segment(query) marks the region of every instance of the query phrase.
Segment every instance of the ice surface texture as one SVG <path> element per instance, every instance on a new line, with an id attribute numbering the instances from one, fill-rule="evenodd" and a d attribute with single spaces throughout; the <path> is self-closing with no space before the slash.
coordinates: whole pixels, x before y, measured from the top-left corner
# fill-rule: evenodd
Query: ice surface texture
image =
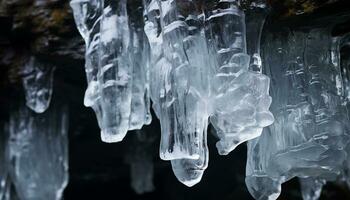
<path id="1" fill-rule="evenodd" d="M 249 70 L 250 58 L 246 53 L 245 24 L 244 12 L 237 5 L 236 1 L 224 2 L 218 1 L 208 2 L 204 15 L 193 1 L 166 0 L 162 1 L 152 0 L 154 1 L 145 1 L 145 31 L 148 37 L 151 48 L 151 95 L 155 112 L 161 122 L 161 129 L 162 133 L 160 151 L 160 157 L 165 160 L 172 160 L 173 171 L 179 180 L 190 187 L 199 182 L 208 163 L 208 151 L 206 141 L 206 131 L 209 119 L 214 126 L 220 141 L 216 144 L 220 154 L 227 154 L 241 143 L 259 136 L 263 128 L 273 122 L 272 114 L 268 110 L 272 99 L 268 96 L 269 84 L 269 77 Z"/>
<path id="2" fill-rule="evenodd" d="M 21 72 L 23 85 L 25 92 L 26 105 L 35 112 L 40 113 L 44 112 L 49 106 L 51 99 L 52 94 L 53 78 L 53 74 L 55 67 L 51 64 L 45 63 L 36 58 L 37 57 L 32 56 L 29 60 L 24 66 Z"/>
<path id="3" fill-rule="evenodd" d="M 68 123 L 66 108 L 51 106 L 47 112 L 37 115 L 23 106 L 17 111 L 11 113 L 9 125 L 9 129 L 10 137 L 7 145 L 10 162 L 9 170 L 18 195 L 21 200 L 46 200 L 48 199 L 57 200 L 61 199 L 63 191 L 68 181 L 68 137 L 67 139 Z"/>
<path id="4" fill-rule="evenodd" d="M 70 3 L 73 9 L 77 26 L 86 43 L 86 67 L 88 87 L 85 97 L 85 105 L 93 107 L 96 113 L 101 130 L 102 140 L 106 142 L 118 142 L 124 138 L 128 130 L 140 129 L 145 124 L 150 123 L 151 118 L 149 108 L 151 96 L 155 113 L 160 120 L 161 130 L 160 157 L 165 160 L 171 160 L 174 173 L 179 180 L 189 186 L 199 182 L 208 164 L 207 128 L 209 121 L 215 128 L 220 141 L 216 144 L 220 154 L 228 154 L 241 143 L 259 136 L 263 127 L 270 125 L 273 121 L 273 115 L 268 111 L 271 101 L 269 94 L 269 78 L 258 71 L 250 70 L 250 57 L 247 53 L 245 15 L 236 1 L 208 1 L 204 11 L 195 2 L 188 0 L 143 0 L 144 21 L 140 19 L 142 10 L 127 9 L 127 0 L 113 1 L 102 0 L 98 1 L 74 0 Z M 258 30 L 256 37 L 258 42 L 260 32 Z"/>
<path id="5" fill-rule="evenodd" d="M 124 138 L 128 130 L 140 129 L 145 124 L 149 124 L 151 120 L 149 108 L 150 104 L 148 78 L 149 80 L 148 61 L 147 63 L 148 44 L 142 28 L 144 24 L 128 19 L 137 15 L 142 16 L 142 10 L 137 10 L 128 17 L 126 0 L 114 1 L 101 0 L 97 1 L 74 0 L 70 2 L 74 13 L 77 26 L 86 43 L 86 69 L 88 84 L 84 102 L 86 106 L 92 107 L 95 111 L 101 130 L 101 137 L 104 142 L 119 142 Z"/>
<path id="6" fill-rule="evenodd" d="M 276 120 L 272 125 L 265 129 L 260 137 L 248 142 L 248 156 L 246 172 L 246 182 L 249 192 L 257 199 L 275 199 L 279 196 L 282 183 L 294 177 L 311 178 L 330 180 L 335 179 L 340 172 L 346 156 L 344 149 L 349 140 L 348 133 L 348 123 L 345 110 L 342 106 L 341 89 L 338 42 L 331 37 L 330 30 L 316 29 L 308 32 L 286 31 L 276 34 L 269 34 L 264 45 L 264 54 L 266 70 L 272 81 L 270 94 L 274 100 L 271 106 L 271 110 Z"/>
<path id="7" fill-rule="evenodd" d="M 321 194 L 323 185 L 327 182 L 326 181 L 312 178 L 299 178 L 300 186 L 303 199 L 304 200 L 318 200 Z"/>

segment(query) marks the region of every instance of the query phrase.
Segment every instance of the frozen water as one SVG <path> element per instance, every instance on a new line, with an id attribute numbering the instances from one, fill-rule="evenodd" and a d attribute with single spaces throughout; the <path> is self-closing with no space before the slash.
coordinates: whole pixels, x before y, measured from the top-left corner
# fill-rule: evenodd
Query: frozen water
<path id="1" fill-rule="evenodd" d="M 78 29 L 80 33 L 84 39 L 86 47 L 85 56 L 85 68 L 88 85 L 86 92 L 85 91 L 84 104 L 85 106 L 92 107 L 96 114 L 97 120 L 99 125 L 101 126 L 102 117 L 99 90 L 99 86 L 97 81 L 97 77 L 99 60 L 99 52 L 100 30 L 100 24 L 102 13 L 102 2 L 99 0 L 74 0 L 70 2 L 70 6 L 72 7 L 75 21 Z"/>
<path id="2" fill-rule="evenodd" d="M 269 92 L 269 78 L 261 73 L 261 61 L 259 53 L 260 34 L 263 21 L 247 26 L 249 35 L 253 42 L 249 51 L 252 55 L 247 55 L 245 14 L 239 6 L 239 1 L 225 1 L 217 0 L 205 3 L 204 10 L 196 2 L 189 0 L 144 0 L 139 9 L 127 9 L 127 0 L 113 1 L 96 1 L 74 0 L 70 3 L 73 9 L 77 26 L 86 43 L 86 67 L 88 87 L 85 97 L 85 105 L 90 106 L 95 110 L 101 130 L 102 140 L 106 142 L 118 142 L 124 138 L 128 130 L 140 129 L 145 124 L 150 123 L 151 117 L 149 110 L 150 96 L 153 102 L 153 108 L 161 124 L 160 157 L 165 160 L 172 160 L 173 171 L 179 180 L 190 186 L 198 182 L 207 166 L 209 155 L 206 142 L 206 131 L 209 121 L 214 125 L 219 139 L 217 146 L 220 154 L 227 154 L 243 142 L 257 137 L 261 134 L 263 127 L 270 125 L 274 119 L 268 109 L 271 103 Z M 140 19 L 143 6 L 144 22 Z"/>
<path id="3" fill-rule="evenodd" d="M 274 120 L 272 114 L 268 111 L 271 101 L 268 93 L 269 89 L 269 78 L 259 73 L 259 71 L 255 72 L 249 70 L 250 60 L 250 56 L 247 55 L 246 36 L 245 13 L 239 8 L 236 1 L 224 2 L 216 1 L 211 10 L 206 10 L 205 32 L 209 49 L 214 55 L 214 73 L 211 82 L 211 92 L 213 95 L 213 111 L 210 120 L 217 132 L 219 139 L 217 146 L 219 154 L 226 155 L 234 149 L 240 144 L 244 142 L 257 137 L 261 134 L 262 128 L 271 124 Z M 260 32 L 257 32 L 255 37 L 259 37 Z M 250 27 L 249 28 L 262 29 L 259 27 Z M 256 45 L 255 50 L 260 47 Z M 248 32 L 252 35 L 255 34 Z"/>
<path id="4" fill-rule="evenodd" d="M 131 61 L 133 72 L 132 84 L 133 84 L 132 92 L 131 111 L 129 126 L 129 130 L 141 129 L 144 124 L 150 124 L 151 120 L 150 105 L 149 77 L 150 75 L 149 69 L 150 49 L 147 37 L 143 29 L 144 25 L 143 19 L 143 8 L 142 1 L 134 2 L 132 6 L 139 8 L 137 9 L 130 9 L 129 17 L 130 31 L 131 32 L 130 43 Z"/>
<path id="5" fill-rule="evenodd" d="M 100 89 L 102 113 L 101 134 L 102 140 L 106 142 L 120 142 L 125 136 L 129 127 L 129 119 L 131 111 L 132 81 L 132 66 L 128 54 L 128 50 L 130 42 L 130 31 L 128 23 L 128 19 L 126 5 L 126 0 L 122 0 L 120 1 L 104 1 L 103 11 L 100 30 L 100 46 L 99 53 L 100 59 L 98 75 L 98 81 Z"/>
<path id="6" fill-rule="evenodd" d="M 101 137 L 104 142 L 119 142 L 124 138 L 128 130 L 140 129 L 143 125 L 151 122 L 149 90 L 149 68 L 148 63 L 149 55 L 149 45 L 143 30 L 142 16 L 143 9 L 132 10 L 128 15 L 127 10 L 127 1 L 123 0 L 114 2 L 101 0 L 85 1 L 87 0 L 73 0 L 71 3 L 78 29 L 85 40 L 86 46 L 86 63 L 85 65 L 88 83 L 88 87 L 85 94 L 84 105 L 94 108 L 101 130 Z"/>
<path id="7" fill-rule="evenodd" d="M 51 106 L 49 110 L 43 114 L 37 115 L 23 106 L 18 110 L 11 113 L 9 125 L 9 129 L 10 137 L 7 146 L 9 154 L 10 164 L 9 168 L 11 176 L 17 192 L 21 200 L 46 200 L 48 199 L 57 200 L 61 199 L 63 191 L 68 181 L 68 140 L 67 136 L 68 126 L 67 112 L 65 108 L 59 106 L 55 107 Z"/>
<path id="8" fill-rule="evenodd" d="M 318 200 L 321 194 L 323 185 L 327 182 L 326 181 L 312 178 L 299 178 L 300 186 L 303 199 L 304 200 Z"/>
<path id="9" fill-rule="evenodd" d="M 249 71 L 250 57 L 246 54 L 245 33 L 245 21 L 244 14 L 234 1 L 224 3 L 220 1 L 209 3 L 204 13 L 193 1 L 168 0 L 164 1 L 145 1 L 145 31 L 149 40 L 151 51 L 150 67 L 151 75 L 151 95 L 155 112 L 161 123 L 161 136 L 160 157 L 165 160 L 172 160 L 173 171 L 179 180 L 190 187 L 200 181 L 208 162 L 208 154 L 206 144 L 206 131 L 209 117 L 216 130 L 220 140 L 217 144 L 220 154 L 227 154 L 241 143 L 259 136 L 263 127 L 270 125 L 273 121 L 273 116 L 268 110 L 272 99 L 268 96 L 269 84 L 269 78 L 257 72 Z"/>
<path id="10" fill-rule="evenodd" d="M 275 123 L 265 129 L 260 137 L 248 142 L 248 156 L 246 174 L 246 182 L 249 192 L 257 199 L 276 199 L 280 192 L 280 184 L 294 177 L 301 177 L 306 178 L 311 177 L 328 180 L 334 180 L 341 171 L 342 165 L 346 157 L 344 149 L 349 140 L 348 133 L 348 122 L 342 105 L 341 96 L 338 87 L 342 88 L 338 80 L 340 75 L 339 61 L 337 57 L 339 53 L 337 40 L 332 38 L 329 30 L 316 29 L 308 32 L 294 32 L 282 31 L 278 34 L 271 34 L 267 36 L 264 48 L 266 71 L 273 81 L 271 85 L 271 95 L 274 100 L 271 106 L 271 110 L 276 119 Z"/>
<path id="11" fill-rule="evenodd" d="M 32 56 L 29 60 L 24 66 L 21 72 L 23 85 L 25 92 L 26 105 L 35 112 L 40 113 L 44 112 L 49 106 L 51 99 L 52 93 L 53 79 L 53 75 L 55 67 L 51 64 L 43 62 L 34 56 Z"/>

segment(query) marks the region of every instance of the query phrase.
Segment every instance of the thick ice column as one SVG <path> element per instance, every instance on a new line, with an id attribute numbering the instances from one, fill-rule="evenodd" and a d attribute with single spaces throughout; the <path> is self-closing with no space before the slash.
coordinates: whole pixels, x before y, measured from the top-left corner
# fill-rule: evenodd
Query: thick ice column
<path id="1" fill-rule="evenodd" d="M 12 179 L 19 197 L 23 200 L 45 200 L 49 199 L 58 200 L 62 198 L 63 191 L 68 181 L 68 140 L 67 135 L 68 127 L 67 110 L 63 107 L 55 107 L 51 106 L 49 110 L 43 114 L 38 115 L 29 110 L 25 107 L 21 107 L 18 111 L 11 113 L 9 126 L 10 138 L 7 145 L 10 161 L 11 179 Z"/>
<path id="2" fill-rule="evenodd" d="M 193 137 L 200 143 L 196 144 L 199 151 L 199 159 L 176 159 L 171 161 L 173 170 L 175 175 L 179 181 L 190 187 L 198 183 L 201 179 L 209 161 L 209 154 L 207 144 L 207 132 L 208 118 L 210 114 L 211 104 L 210 79 L 213 74 L 213 70 L 214 66 L 206 44 L 206 39 L 204 33 L 204 24 L 203 15 L 192 1 L 176 1 L 178 11 L 184 19 L 184 24 L 187 28 L 187 33 L 182 40 L 183 48 L 187 58 L 185 65 L 178 68 L 178 76 L 186 77 L 188 82 L 184 86 L 186 89 L 179 95 L 183 102 L 184 107 L 183 118 L 186 130 L 185 134 L 193 134 L 198 137 Z M 185 10 L 181 10 L 181 8 L 188 8 Z"/>
<path id="3" fill-rule="evenodd" d="M 299 178 L 300 186 L 303 199 L 304 200 L 318 200 L 321 194 L 323 185 L 327 182 L 326 181 L 312 178 Z"/>
<path id="4" fill-rule="evenodd" d="M 192 20 L 198 23 L 198 15 L 195 11 L 195 5 L 190 1 L 177 1 L 169 0 L 167 1 L 159 1 L 161 17 L 162 32 L 164 53 L 164 58 L 169 62 L 170 74 L 170 84 L 172 96 L 168 105 L 169 109 L 173 109 L 173 118 L 175 127 L 169 131 L 162 131 L 161 150 L 176 149 L 173 153 L 169 154 L 167 159 L 175 159 L 184 158 L 195 159 L 199 157 L 201 149 L 199 144 L 202 140 L 200 136 L 205 128 L 208 115 L 206 105 L 208 92 L 204 93 L 202 88 L 208 87 L 204 76 L 203 80 L 199 79 L 204 73 L 207 66 L 191 66 L 187 53 L 191 53 L 196 57 L 190 59 L 199 59 L 203 62 L 203 57 L 195 54 L 194 51 L 197 51 L 206 53 L 206 48 L 198 49 L 205 46 L 197 44 L 193 41 L 194 46 L 190 46 L 191 40 L 201 39 L 200 30 L 195 30 L 194 29 L 199 27 L 189 26 Z M 192 10 L 183 10 L 183 7 L 194 9 Z M 193 34 L 194 30 L 199 33 Z M 189 32 L 192 31 L 192 35 Z"/>
<path id="5" fill-rule="evenodd" d="M 251 194 L 257 199 L 277 198 L 280 192 L 280 184 L 294 177 L 316 177 L 320 179 L 331 180 L 335 179 L 340 172 L 346 155 L 344 148 L 349 141 L 348 132 L 348 122 L 342 106 L 340 93 L 338 93 L 340 69 L 337 60 L 333 54 L 337 54 L 336 44 L 327 30 L 318 29 L 307 32 L 281 32 L 276 35 L 269 35 L 266 39 L 264 50 L 264 56 L 266 63 L 266 71 L 275 81 L 271 86 L 271 95 L 274 100 L 271 106 L 271 110 L 277 120 L 270 127 L 266 128 L 260 137 L 248 143 L 248 155 L 246 184 Z M 266 181 L 272 183 L 267 185 Z"/>
<path id="6" fill-rule="evenodd" d="M 130 145 L 127 149 L 125 156 L 125 161 L 130 165 L 131 185 L 133 189 L 137 194 L 141 194 L 154 191 L 155 188 L 153 183 L 154 173 L 153 152 L 155 143 L 156 137 L 153 132 L 148 132 L 141 130 L 135 132 L 130 138 Z"/>
<path id="7" fill-rule="evenodd" d="M 102 0 L 73 0 L 69 3 L 72 8 L 76 25 L 81 35 L 84 39 L 86 48 L 85 51 L 85 68 L 88 85 L 85 94 L 84 101 L 84 105 L 88 107 L 92 107 L 94 109 L 100 128 L 102 124 L 102 118 L 100 98 L 99 89 L 100 89 L 97 77 L 99 62 L 100 23 L 102 15 Z"/>
<path id="8" fill-rule="evenodd" d="M 262 62 L 260 52 L 260 46 L 262 31 L 266 18 L 268 14 L 268 9 L 265 0 L 258 0 L 260 1 L 255 1 L 250 5 L 248 7 L 246 11 L 246 22 L 247 52 L 250 57 L 250 63 L 249 70 L 257 72 L 262 73 Z"/>
<path id="9" fill-rule="evenodd" d="M 150 50 L 147 37 L 143 29 L 144 26 L 143 17 L 142 1 L 137 2 L 133 2 L 131 6 L 139 9 L 134 9 L 130 11 L 129 15 L 130 27 L 130 47 L 129 51 L 131 54 L 131 63 L 133 71 L 132 74 L 133 75 L 132 80 L 132 92 L 131 109 L 129 125 L 129 130 L 141 129 L 144 124 L 151 124 L 150 102 L 149 79 L 149 64 Z"/>
<path id="10" fill-rule="evenodd" d="M 199 144 L 200 153 L 198 159 L 177 159 L 171 160 L 172 168 L 174 173 L 178 180 L 184 184 L 189 187 L 193 186 L 201 181 L 201 179 L 208 165 L 209 159 L 209 153 L 207 145 L 207 129 L 205 128 L 201 134 L 199 136 L 201 140 Z"/>
<path id="11" fill-rule="evenodd" d="M 100 31 L 100 45 L 99 56 L 100 60 L 98 74 L 98 81 L 100 88 L 100 98 L 102 114 L 101 133 L 102 140 L 106 142 L 119 142 L 124 138 L 129 128 L 129 121 L 131 110 L 132 86 L 133 67 L 131 62 L 129 53 L 130 43 L 130 32 L 128 20 L 126 0 L 114 1 L 110 1 L 104 0 Z"/>
<path id="12" fill-rule="evenodd" d="M 273 121 L 273 116 L 268 110 L 271 100 L 268 95 L 269 87 L 269 79 L 267 76 L 254 72 L 249 71 L 250 58 L 247 54 L 246 43 L 245 14 L 239 7 L 237 1 L 217 1 L 208 3 L 206 13 L 205 22 L 206 28 L 205 33 L 210 50 L 215 56 L 215 74 L 211 81 L 213 97 L 213 112 L 210 120 L 216 130 L 220 141 L 216 144 L 220 154 L 225 155 L 229 153 L 241 143 L 259 136 L 263 127 L 270 125 Z"/>
<path id="13" fill-rule="evenodd" d="M 23 85 L 25 92 L 26 105 L 35 112 L 40 113 L 44 112 L 49 106 L 51 100 L 53 81 L 53 75 L 55 67 L 53 64 L 45 63 L 40 60 L 33 55 L 29 60 L 24 66 L 21 72 Z"/>

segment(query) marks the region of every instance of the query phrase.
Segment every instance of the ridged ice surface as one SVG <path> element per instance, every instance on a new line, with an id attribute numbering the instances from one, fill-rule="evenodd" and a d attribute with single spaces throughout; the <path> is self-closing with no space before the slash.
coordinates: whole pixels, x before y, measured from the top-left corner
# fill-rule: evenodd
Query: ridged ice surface
<path id="1" fill-rule="evenodd" d="M 9 125 L 9 138 L 7 145 L 10 162 L 9 168 L 12 180 L 16 189 L 17 194 L 21 200 L 48 200 L 46 199 L 58 200 L 62 198 L 63 191 L 68 181 L 68 137 L 67 139 L 68 123 L 66 108 L 51 106 L 49 110 L 43 114 L 37 115 L 23 106 L 18 110 L 11 113 Z"/>
<path id="2" fill-rule="evenodd" d="M 96 0 L 91 1 L 81 0 L 74 0 L 70 2 L 74 13 L 76 23 L 79 30 L 86 43 L 86 62 L 85 66 L 87 75 L 88 85 L 85 95 L 84 104 L 94 109 L 101 129 L 101 137 L 104 142 L 119 142 L 124 138 L 128 130 L 141 129 L 142 125 L 151 123 L 149 88 L 149 70 L 148 72 L 149 46 L 143 28 L 143 22 L 138 19 L 142 18 L 142 9 L 134 10 L 130 13 L 127 13 L 127 0 L 118 1 Z"/>
<path id="3" fill-rule="evenodd" d="M 220 154 L 227 154 L 241 143 L 259 136 L 263 127 L 270 125 L 273 121 L 273 116 L 268 110 L 272 99 L 268 96 L 269 84 L 269 77 L 249 70 L 250 56 L 246 54 L 245 22 L 244 13 L 237 5 L 235 1 L 224 2 L 218 1 L 208 2 L 207 10 L 203 12 L 194 1 L 164 0 L 166 1 L 148 0 L 145 4 L 145 30 L 151 47 L 150 72 L 151 95 L 155 112 L 161 123 L 161 134 L 160 157 L 165 160 L 171 160 L 173 170 L 177 178 L 187 186 L 191 186 L 199 182 L 208 164 L 208 149 L 206 143 L 208 120 L 214 125 L 220 140 L 217 145 Z"/>
<path id="4" fill-rule="evenodd" d="M 101 127 L 102 120 L 101 105 L 99 91 L 99 86 L 97 81 L 97 77 L 99 62 L 99 52 L 100 30 L 100 23 L 102 15 L 102 2 L 98 0 L 93 0 L 89 1 L 85 0 L 73 0 L 70 4 L 73 10 L 75 22 L 78 29 L 80 33 L 84 39 L 86 47 L 85 56 L 85 68 L 88 85 L 85 93 L 84 100 L 84 105 L 88 107 L 92 107 L 95 112 L 98 123 Z"/>
<path id="5" fill-rule="evenodd" d="M 335 179 L 341 171 L 342 164 L 346 158 L 345 147 L 349 141 L 348 132 L 348 121 L 342 105 L 341 91 L 342 85 L 340 79 L 339 52 L 337 38 L 331 38 L 329 30 L 317 29 L 306 32 L 300 32 L 282 31 L 278 34 L 269 34 L 264 45 L 264 56 L 266 72 L 271 78 L 271 95 L 273 99 L 271 110 L 275 117 L 275 121 L 272 125 L 265 129 L 260 137 L 248 142 L 248 156 L 246 172 L 246 183 L 249 191 L 255 199 L 275 199 L 279 196 L 282 183 L 294 177 L 315 178 L 330 180 Z"/>
<path id="6" fill-rule="evenodd" d="M 29 60 L 23 67 L 21 72 L 23 85 L 25 93 L 26 104 L 29 108 L 38 113 L 42 113 L 48 109 L 51 99 L 52 93 L 53 79 L 53 75 L 55 67 L 53 64 L 43 62 L 34 56 L 32 56 Z"/>
<path id="7" fill-rule="evenodd" d="M 209 122 L 215 127 L 219 140 L 216 146 L 220 154 L 226 155 L 242 143 L 259 136 L 263 127 L 270 125 L 274 119 L 268 109 L 271 103 L 269 92 L 269 78 L 251 67 L 252 63 L 260 67 L 258 51 L 251 55 L 247 55 L 245 14 L 239 6 L 237 1 L 223 1 L 217 0 L 205 3 L 204 11 L 196 2 L 189 0 L 147 0 L 136 2 L 141 5 L 129 9 L 127 0 L 114 1 L 102 0 L 73 0 L 70 5 L 73 9 L 77 26 L 86 43 L 86 67 L 88 87 L 85 97 L 85 105 L 91 107 L 95 110 L 101 130 L 102 140 L 106 142 L 118 142 L 124 138 L 128 130 L 140 129 L 144 124 L 149 124 L 151 120 L 149 108 L 151 98 L 156 116 L 160 119 L 161 128 L 160 157 L 164 160 L 171 160 L 174 173 L 178 179 L 186 185 L 191 186 L 199 182 L 208 164 L 207 127 Z M 252 26 L 258 30 L 249 32 L 256 40 L 255 49 L 259 49 L 260 32 L 262 25 Z M 139 19 L 143 16 L 144 20 Z"/>

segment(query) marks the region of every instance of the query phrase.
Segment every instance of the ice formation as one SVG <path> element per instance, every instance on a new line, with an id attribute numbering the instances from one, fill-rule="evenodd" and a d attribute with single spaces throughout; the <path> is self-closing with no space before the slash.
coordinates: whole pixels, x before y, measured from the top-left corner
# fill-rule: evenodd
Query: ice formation
<path id="1" fill-rule="evenodd" d="M 58 200 L 62 198 L 63 191 L 68 181 L 68 137 L 67 139 L 68 124 L 67 113 L 65 108 L 59 106 L 55 107 L 51 106 L 49 110 L 42 114 L 37 115 L 23 106 L 18 110 L 11 113 L 9 125 L 9 139 L 7 143 L 7 149 L 10 163 L 9 167 L 11 178 L 16 189 L 17 194 L 21 200 L 48 200 L 46 199 Z"/>
<path id="2" fill-rule="evenodd" d="M 130 165 L 131 185 L 133 189 L 137 194 L 141 194 L 154 191 L 155 188 L 153 183 L 154 173 L 154 168 L 153 157 L 152 152 L 156 137 L 152 132 L 148 132 L 141 130 L 143 131 L 136 131 L 131 139 L 132 139 L 131 146 L 127 148 L 127 152 L 125 156 L 125 161 Z"/>
<path id="3" fill-rule="evenodd" d="M 149 94 L 148 45 L 145 35 L 142 29 L 143 24 L 136 20 L 131 20 L 137 16 L 142 16 L 142 9 L 133 11 L 129 17 L 127 10 L 127 0 L 116 1 L 96 0 L 89 1 L 83 0 L 74 0 L 70 3 L 73 10 L 76 23 L 79 30 L 86 43 L 86 62 L 85 66 L 87 75 L 88 85 L 85 96 L 84 105 L 94 108 L 101 130 L 101 137 L 104 142 L 119 142 L 124 138 L 128 130 L 140 129 L 143 125 L 151 123 L 151 115 L 149 109 L 150 101 Z"/>
<path id="4" fill-rule="evenodd" d="M 322 180 L 311 178 L 299 178 L 300 185 L 302 197 L 303 197 L 303 200 L 318 200 L 321 194 L 322 188 L 326 181 L 321 179 Z"/>
<path id="5" fill-rule="evenodd" d="M 264 47 L 264 57 L 266 72 L 272 79 L 270 93 L 273 99 L 271 110 L 276 120 L 272 125 L 265 129 L 260 137 L 248 142 L 248 156 L 246 172 L 246 183 L 249 191 L 255 199 L 276 199 L 281 191 L 281 184 L 294 177 L 329 180 L 335 180 L 342 170 L 342 165 L 346 158 L 345 148 L 349 141 L 348 130 L 348 120 L 342 102 L 342 85 L 339 61 L 339 39 L 331 37 L 329 29 L 315 29 L 308 31 L 282 31 L 278 33 L 268 35 Z"/>
<path id="6" fill-rule="evenodd" d="M 156 115 L 160 120 L 161 129 L 160 157 L 165 160 L 171 160 L 174 172 L 179 180 L 190 187 L 200 180 L 208 164 L 208 150 L 206 142 L 207 127 L 209 120 L 216 129 L 219 140 L 217 147 L 220 154 L 226 155 L 241 143 L 259 136 L 263 127 L 270 125 L 273 121 L 273 116 L 268 110 L 272 99 L 268 96 L 269 86 L 269 78 L 249 65 L 260 66 L 258 51 L 251 57 L 247 54 L 245 15 L 237 0 L 205 2 L 205 11 L 196 2 L 189 0 L 144 0 L 140 8 L 135 10 L 129 9 L 127 0 L 114 1 L 96 0 L 73 0 L 71 2 L 77 26 L 86 43 L 86 67 L 88 86 L 85 96 L 85 105 L 91 107 L 95 110 L 101 130 L 102 140 L 106 142 L 118 142 L 124 138 L 128 130 L 140 129 L 144 124 L 149 124 L 151 119 L 149 108 L 151 97 Z M 253 31 L 248 33 L 259 41 L 260 31 L 256 33 Z M 143 11 L 144 20 L 140 20 Z M 260 48 L 254 46 L 254 51 Z"/>
<path id="7" fill-rule="evenodd" d="M 32 55 L 29 60 L 24 66 L 21 72 L 22 76 L 22 80 L 25 93 L 26 104 L 29 108 L 38 113 L 43 113 L 49 106 L 51 99 L 52 94 L 53 78 L 53 74 L 56 67 L 50 64 L 43 62 L 39 59 Z"/>

